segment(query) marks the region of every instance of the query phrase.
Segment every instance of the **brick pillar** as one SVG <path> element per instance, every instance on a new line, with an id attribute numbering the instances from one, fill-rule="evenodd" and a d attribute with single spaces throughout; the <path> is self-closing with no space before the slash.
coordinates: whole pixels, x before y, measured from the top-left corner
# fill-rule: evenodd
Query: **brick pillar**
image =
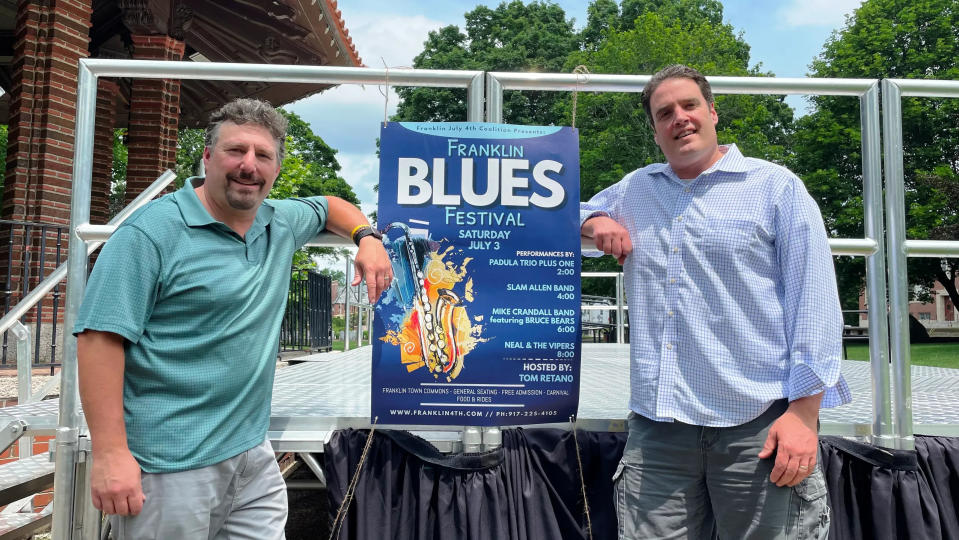
<path id="1" fill-rule="evenodd" d="M 126 188 L 126 199 L 128 203 L 151 184 L 165 170 L 175 168 L 180 88 L 179 80 L 165 79 L 135 79 L 132 86 L 128 139 L 128 162 Z M 132 35 L 135 59 L 166 60 L 181 60 L 184 53 L 184 42 L 168 36 L 152 35 Z"/>
<path id="2" fill-rule="evenodd" d="M 78 60 L 88 56 L 90 21 L 92 0 L 19 0 L 17 8 L 7 157 L 1 214 L 6 219 L 68 226 L 69 221 L 74 139 Z M 66 234 L 58 247 L 56 230 L 34 226 L 4 226 L 0 232 L 0 284 L 3 288 L 5 306 L 11 306 L 19 300 L 24 284 L 28 290 L 56 266 L 57 251 L 65 261 L 66 251 Z M 52 299 L 41 317 L 49 321 L 52 311 Z"/>
<path id="3" fill-rule="evenodd" d="M 113 81 L 101 78 L 98 83 L 93 164 L 93 179 L 91 197 L 91 223 L 104 224 L 112 217 L 110 213 L 110 195 L 112 186 L 113 144 L 116 115 L 116 101 L 119 94 L 119 86 Z"/>

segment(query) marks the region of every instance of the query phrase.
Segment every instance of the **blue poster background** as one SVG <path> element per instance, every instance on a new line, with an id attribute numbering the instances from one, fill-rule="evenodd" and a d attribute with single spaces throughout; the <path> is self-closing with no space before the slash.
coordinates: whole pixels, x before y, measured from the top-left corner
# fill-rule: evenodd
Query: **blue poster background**
<path id="1" fill-rule="evenodd" d="M 381 424 L 504 425 L 568 422 L 578 404 L 580 360 L 580 267 L 578 134 L 573 128 L 473 123 L 389 123 L 381 129 L 380 183 L 377 221 L 394 264 L 394 283 L 377 304 L 374 321 L 371 416 Z"/>

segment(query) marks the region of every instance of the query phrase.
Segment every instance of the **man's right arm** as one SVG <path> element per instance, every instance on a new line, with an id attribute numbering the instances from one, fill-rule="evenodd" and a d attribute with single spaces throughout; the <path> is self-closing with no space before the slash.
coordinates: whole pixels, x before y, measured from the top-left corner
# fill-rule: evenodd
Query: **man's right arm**
<path id="1" fill-rule="evenodd" d="M 79 388 L 85 417 L 90 430 L 94 457 L 91 476 L 91 489 L 94 506 L 106 514 L 135 515 L 139 513 L 145 499 L 141 487 L 139 466 L 128 448 L 123 409 L 124 350 L 124 338 L 115 333 L 87 330 L 77 335 Z"/>
<path id="2" fill-rule="evenodd" d="M 632 250 L 632 245 L 629 233 L 616 219 L 621 215 L 620 207 L 625 196 L 624 192 L 628 185 L 629 174 L 626 178 L 608 187 L 591 197 L 589 201 L 580 203 L 580 214 L 581 236 L 593 239 L 598 251 L 616 258 L 621 266 Z M 594 252 L 584 252 L 585 256 L 595 257 L 599 255 Z"/>
<path id="3" fill-rule="evenodd" d="M 620 224 L 608 216 L 599 215 L 588 219 L 581 225 L 581 235 L 594 240 L 597 250 L 616 258 L 621 266 L 632 250 L 631 240 L 628 231 Z"/>

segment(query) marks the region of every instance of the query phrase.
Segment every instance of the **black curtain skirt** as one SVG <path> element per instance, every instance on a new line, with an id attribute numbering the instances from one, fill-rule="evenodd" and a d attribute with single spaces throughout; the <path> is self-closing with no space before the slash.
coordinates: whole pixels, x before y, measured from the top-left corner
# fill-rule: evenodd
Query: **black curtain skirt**
<path id="1" fill-rule="evenodd" d="M 586 540 L 588 523 L 594 540 L 617 539 L 617 522 L 614 509 L 612 479 L 625 444 L 625 432 L 570 431 L 546 428 L 503 429 L 503 447 L 481 454 L 443 455 L 427 442 L 403 431 L 376 430 L 338 538 L 356 540 Z M 916 436 L 916 451 L 893 451 L 836 437 L 820 437 L 821 462 L 828 483 L 831 512 L 830 540 L 959 539 L 959 437 Z M 324 450 L 331 523 L 345 498 L 369 435 L 369 430 L 345 430 L 334 433 Z M 580 463 L 589 513 L 587 517 Z"/>

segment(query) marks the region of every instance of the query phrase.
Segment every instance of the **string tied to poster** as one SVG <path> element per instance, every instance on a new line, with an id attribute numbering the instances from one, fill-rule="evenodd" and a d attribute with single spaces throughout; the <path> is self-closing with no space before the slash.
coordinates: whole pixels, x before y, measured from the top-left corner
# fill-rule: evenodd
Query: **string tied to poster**
<path id="1" fill-rule="evenodd" d="M 390 72 L 390 68 L 383 57 L 381 57 L 385 70 L 385 82 L 384 87 L 379 89 L 384 98 L 384 114 L 383 127 L 386 128 L 388 121 L 388 113 L 389 93 L 390 83 L 389 78 Z"/>
<path id="2" fill-rule="evenodd" d="M 585 65 L 579 65 L 574 68 L 573 73 L 576 77 L 576 82 L 577 88 L 572 91 L 572 127 L 575 128 L 576 126 L 577 100 L 579 88 L 589 82 L 589 77 L 590 73 L 588 69 Z"/>
<path id="3" fill-rule="evenodd" d="M 371 425 L 369 433 L 355 471 L 351 480 L 331 526 L 329 540 L 337 538 L 348 513 L 348 509 L 354 496 L 357 483 L 366 460 L 370 449 L 378 420 L 378 416 L 375 416 Z"/>
<path id="4" fill-rule="evenodd" d="M 581 491 L 583 502 L 584 513 L 586 520 L 586 525 L 587 539 L 592 540 L 593 538 L 590 513 L 586 490 L 585 480 L 579 444 L 576 427 L 576 415 L 570 415 L 570 429 L 573 435 L 575 449 L 580 482 L 581 484 Z"/>

